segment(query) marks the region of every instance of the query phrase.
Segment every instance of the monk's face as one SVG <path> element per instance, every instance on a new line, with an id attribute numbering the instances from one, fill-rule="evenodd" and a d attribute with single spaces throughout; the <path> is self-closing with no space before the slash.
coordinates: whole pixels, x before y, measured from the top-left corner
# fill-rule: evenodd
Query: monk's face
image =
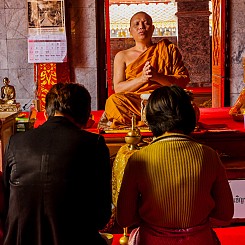
<path id="1" fill-rule="evenodd" d="M 153 34 L 154 29 L 154 25 L 152 24 L 152 20 L 150 16 L 148 14 L 144 13 L 136 13 L 131 19 L 130 26 L 129 30 L 131 34 L 136 41 L 139 40 L 145 40 L 150 41 Z"/>

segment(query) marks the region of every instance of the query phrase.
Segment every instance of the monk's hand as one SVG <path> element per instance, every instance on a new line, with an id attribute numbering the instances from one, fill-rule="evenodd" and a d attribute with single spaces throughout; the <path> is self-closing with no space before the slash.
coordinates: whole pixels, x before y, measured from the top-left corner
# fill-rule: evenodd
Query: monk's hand
<path id="1" fill-rule="evenodd" d="M 151 80 L 156 81 L 158 80 L 156 79 L 160 76 L 159 75 L 157 71 L 154 67 L 151 67 Z"/>
<path id="2" fill-rule="evenodd" d="M 152 77 L 152 68 L 149 61 L 147 61 L 144 66 L 143 68 L 142 75 L 142 79 L 145 83 L 146 82 Z"/>

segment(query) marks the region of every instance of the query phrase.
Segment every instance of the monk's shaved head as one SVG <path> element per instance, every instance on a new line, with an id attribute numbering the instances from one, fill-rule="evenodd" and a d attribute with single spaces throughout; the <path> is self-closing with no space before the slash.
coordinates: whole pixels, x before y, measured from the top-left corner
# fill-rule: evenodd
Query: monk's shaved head
<path id="1" fill-rule="evenodd" d="M 130 22 L 130 26 L 132 22 L 132 21 L 136 15 L 137 16 L 139 14 L 144 14 L 147 18 L 151 25 L 152 23 L 152 17 L 150 15 L 143 11 L 140 11 L 136 13 L 131 17 Z"/>

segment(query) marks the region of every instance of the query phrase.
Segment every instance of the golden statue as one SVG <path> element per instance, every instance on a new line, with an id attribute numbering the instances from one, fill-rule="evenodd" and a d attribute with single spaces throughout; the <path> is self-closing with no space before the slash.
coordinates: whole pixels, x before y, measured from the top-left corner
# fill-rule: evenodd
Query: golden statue
<path id="1" fill-rule="evenodd" d="M 229 112 L 229 113 L 233 118 L 234 120 L 238 121 L 242 121 L 244 120 L 245 110 L 245 88 L 243 88 L 237 99 L 235 103 L 231 108 Z M 242 60 L 243 67 L 244 71 L 244 84 L 245 82 L 245 56 Z"/>
<path id="2" fill-rule="evenodd" d="M 4 86 L 1 87 L 1 104 L 14 104 L 16 103 L 15 99 L 16 95 L 14 86 L 8 84 L 10 83 L 10 82 L 8 78 L 6 76 L 3 80 Z"/>

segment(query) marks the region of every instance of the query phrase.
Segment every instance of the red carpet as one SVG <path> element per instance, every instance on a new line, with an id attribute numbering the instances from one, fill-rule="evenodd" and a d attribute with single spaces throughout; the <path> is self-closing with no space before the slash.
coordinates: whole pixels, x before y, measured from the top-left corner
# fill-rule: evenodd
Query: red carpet
<path id="1" fill-rule="evenodd" d="M 220 240 L 221 244 L 222 245 L 245 245 L 245 226 L 235 226 L 233 227 L 219 228 L 215 228 L 215 230 Z M 113 241 L 112 245 L 120 245 L 119 240 L 122 236 L 122 234 L 113 234 Z"/>
<path id="2" fill-rule="evenodd" d="M 215 230 L 220 240 L 222 245 L 245 245 L 245 226 L 237 226 L 235 227 L 217 228 Z"/>

